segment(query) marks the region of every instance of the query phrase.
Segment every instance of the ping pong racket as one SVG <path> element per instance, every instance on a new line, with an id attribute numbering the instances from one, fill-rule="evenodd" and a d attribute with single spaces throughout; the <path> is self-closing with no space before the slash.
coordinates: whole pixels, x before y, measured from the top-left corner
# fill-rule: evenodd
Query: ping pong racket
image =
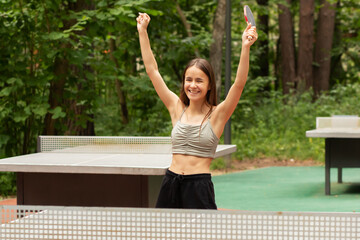
<path id="1" fill-rule="evenodd" d="M 255 19 L 251 10 L 249 6 L 247 5 L 245 5 L 244 8 L 244 16 L 247 23 L 247 24 L 251 24 L 251 28 L 256 27 Z M 252 37 L 250 36 L 247 37 L 249 38 L 247 39 L 252 40 Z"/>

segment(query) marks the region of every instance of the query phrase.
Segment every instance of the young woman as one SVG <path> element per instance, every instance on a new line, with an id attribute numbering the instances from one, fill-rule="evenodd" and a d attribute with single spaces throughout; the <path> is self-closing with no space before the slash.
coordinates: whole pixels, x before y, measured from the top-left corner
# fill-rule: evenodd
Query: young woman
<path id="1" fill-rule="evenodd" d="M 209 168 L 215 153 L 218 142 L 227 121 L 235 110 L 247 79 L 249 64 L 250 47 L 257 39 L 256 29 L 248 25 L 242 36 L 242 47 L 240 60 L 235 81 L 224 101 L 217 106 L 216 88 L 213 70 L 210 64 L 205 59 L 195 59 L 189 62 L 184 71 L 183 76 L 180 97 L 169 90 L 159 72 L 158 67 L 150 46 L 147 30 L 150 18 L 146 13 L 140 13 L 136 20 L 142 56 L 146 71 L 158 95 L 168 109 L 171 117 L 173 128 L 171 135 L 172 139 L 172 162 L 163 180 L 156 207 L 161 208 L 185 208 L 208 209 L 217 209 L 215 202 L 214 189 Z M 252 36 L 252 40 L 248 40 L 248 36 Z"/>

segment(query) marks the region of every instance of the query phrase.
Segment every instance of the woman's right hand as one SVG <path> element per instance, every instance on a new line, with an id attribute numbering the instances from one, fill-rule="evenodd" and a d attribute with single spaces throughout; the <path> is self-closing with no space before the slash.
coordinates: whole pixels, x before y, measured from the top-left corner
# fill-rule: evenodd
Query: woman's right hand
<path id="1" fill-rule="evenodd" d="M 251 24 L 248 24 L 244 32 L 243 33 L 242 38 L 242 42 L 243 46 L 248 46 L 250 47 L 258 38 L 258 34 L 256 30 L 256 27 L 251 27 Z"/>
<path id="2" fill-rule="evenodd" d="M 150 21 L 151 20 L 149 15 L 145 13 L 139 13 L 139 15 L 136 19 L 137 23 L 137 28 L 139 32 L 147 29 L 147 27 Z"/>

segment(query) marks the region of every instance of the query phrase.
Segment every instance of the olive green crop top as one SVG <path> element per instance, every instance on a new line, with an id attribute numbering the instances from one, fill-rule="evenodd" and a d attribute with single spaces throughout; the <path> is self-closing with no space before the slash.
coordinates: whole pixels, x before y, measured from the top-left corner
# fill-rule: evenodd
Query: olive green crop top
<path id="1" fill-rule="evenodd" d="M 184 113 L 186 109 L 186 107 L 182 114 L 177 122 L 173 128 L 171 133 L 172 149 L 172 154 L 180 154 L 196 156 L 201 157 L 205 157 L 214 158 L 219 139 L 213 131 L 210 121 L 209 122 L 210 117 L 202 124 L 200 133 L 200 125 L 196 125 L 186 124 L 181 122 L 181 118 Z"/>

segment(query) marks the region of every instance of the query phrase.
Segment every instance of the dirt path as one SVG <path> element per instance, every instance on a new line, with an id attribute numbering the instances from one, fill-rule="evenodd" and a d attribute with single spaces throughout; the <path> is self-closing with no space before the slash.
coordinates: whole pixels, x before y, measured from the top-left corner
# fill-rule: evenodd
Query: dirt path
<path id="1" fill-rule="evenodd" d="M 256 159 L 237 161 L 239 160 L 233 160 L 230 168 L 225 169 L 221 170 L 217 170 L 211 171 L 212 175 L 219 175 L 227 173 L 237 172 L 242 171 L 255 169 L 260 168 L 276 166 L 323 166 L 324 164 L 320 162 L 312 160 L 296 160 L 292 159 L 286 160 L 280 160 L 268 158 L 263 158 L 265 159 Z"/>

